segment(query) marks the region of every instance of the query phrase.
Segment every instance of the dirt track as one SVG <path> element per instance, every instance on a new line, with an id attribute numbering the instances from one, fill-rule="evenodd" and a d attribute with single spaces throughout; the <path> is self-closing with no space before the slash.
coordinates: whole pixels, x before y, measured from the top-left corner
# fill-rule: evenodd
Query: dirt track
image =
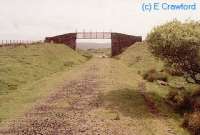
<path id="1" fill-rule="evenodd" d="M 8 124 L 0 129 L 0 134 L 5 135 L 149 135 L 153 134 L 157 135 L 166 134 L 167 125 L 163 123 L 164 119 L 161 120 L 152 116 L 145 104 L 143 97 L 134 89 L 129 90 L 132 84 L 127 81 L 131 76 L 130 72 L 123 67 L 123 65 L 119 65 L 108 58 L 104 60 L 91 60 L 90 62 L 86 63 L 80 74 L 72 80 L 69 79 L 61 88 L 54 91 L 49 97 L 39 104 L 35 105 L 31 110 L 26 113 L 20 118 L 8 122 Z M 133 86 L 140 82 L 139 76 L 135 76 L 138 80 L 136 78 L 134 83 L 133 81 Z"/>
<path id="2" fill-rule="evenodd" d="M 79 79 L 75 80 L 71 80 L 71 81 L 64 85 L 62 89 L 55 92 L 43 103 L 34 107 L 30 112 L 26 113 L 24 117 L 15 121 L 11 121 L 8 127 L 1 130 L 0 133 L 3 134 L 19 134 L 17 135 L 26 134 L 31 135 L 36 134 L 51 135 L 72 134 L 76 135 L 81 134 L 117 134 L 116 129 L 110 129 L 105 127 L 105 122 L 91 117 L 88 113 L 90 111 L 101 106 L 101 100 L 99 97 L 100 91 L 98 90 L 98 86 L 102 78 L 98 75 L 99 70 L 98 67 L 92 64 L 82 75 Z"/>

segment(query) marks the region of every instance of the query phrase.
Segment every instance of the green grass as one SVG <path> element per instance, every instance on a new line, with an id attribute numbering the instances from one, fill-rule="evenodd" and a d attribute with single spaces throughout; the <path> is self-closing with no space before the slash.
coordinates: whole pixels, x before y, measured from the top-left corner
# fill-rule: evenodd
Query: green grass
<path id="1" fill-rule="evenodd" d="M 118 55 L 118 59 L 119 59 L 127 65 L 136 73 L 140 75 L 142 75 L 148 71 L 152 69 L 155 69 L 156 71 L 160 71 L 165 69 L 165 63 L 157 58 L 153 56 L 148 48 L 148 44 L 144 42 L 140 43 L 137 43 L 130 47 L 123 53 L 119 56 Z M 173 76 L 167 73 L 166 73 L 168 80 L 169 85 L 173 87 L 184 87 L 189 91 L 194 91 L 198 89 L 200 85 L 188 83 L 183 76 Z M 162 96 L 166 95 L 167 92 L 163 92 L 166 94 L 162 94 Z M 157 86 L 158 84 L 155 81 L 155 83 Z M 154 84 L 153 83 L 149 83 L 152 84 Z"/>
<path id="2" fill-rule="evenodd" d="M 72 66 L 80 63 L 85 61 L 86 59 L 66 46 L 64 45 L 54 45 L 43 44 L 39 45 L 31 46 L 27 48 L 23 47 L 11 48 L 6 48 L 0 49 L 0 95 L 9 93 L 19 88 L 21 85 L 38 80 L 44 77 L 56 72 L 61 71 L 66 68 L 70 68 Z"/>
<path id="3" fill-rule="evenodd" d="M 142 76 L 144 73 L 151 69 L 156 69 L 154 70 L 160 71 L 164 69 L 164 62 L 158 59 L 153 56 L 148 48 L 148 44 L 147 44 L 143 42 L 141 43 L 137 43 L 134 45 L 130 47 L 123 53 L 119 56 L 116 58 L 123 62 L 130 68 L 135 72 L 135 74 Z M 186 131 L 182 128 L 180 128 L 181 122 L 184 119 L 180 115 L 175 113 L 165 102 L 164 99 L 168 93 L 171 89 L 171 87 L 167 86 L 162 86 L 160 85 L 156 82 L 146 82 L 147 91 L 149 95 L 153 98 L 158 108 L 161 112 L 161 113 L 166 114 L 170 116 L 170 119 L 168 120 L 174 128 L 174 130 L 182 135 L 186 135 L 189 133 Z M 176 87 L 180 87 L 182 86 L 186 88 L 188 90 L 193 90 L 199 88 L 195 84 L 191 84 L 187 83 L 183 77 L 172 76 L 168 74 L 167 73 L 170 86 Z"/>
<path id="4" fill-rule="evenodd" d="M 64 73 L 67 72 L 74 66 L 79 65 L 87 60 L 87 58 L 82 56 L 65 45 L 57 44 L 37 44 L 39 45 L 30 46 L 26 48 L 25 47 L 7 48 L 1 48 L 0 51 L 0 121 L 13 117 L 19 113 L 24 111 L 26 107 L 28 107 L 49 93 L 51 88 L 54 88 L 55 84 L 67 77 L 62 76 L 67 74 Z"/>
<path id="5" fill-rule="evenodd" d="M 155 69 L 159 70 L 163 69 L 164 63 L 161 61 L 157 59 L 156 60 L 148 49 L 148 45 L 145 43 L 137 43 L 131 46 L 123 53 L 119 56 L 117 57 L 120 57 L 120 61 L 121 60 L 126 63 L 126 64 L 137 72 L 139 72 L 143 73 L 151 69 Z"/>

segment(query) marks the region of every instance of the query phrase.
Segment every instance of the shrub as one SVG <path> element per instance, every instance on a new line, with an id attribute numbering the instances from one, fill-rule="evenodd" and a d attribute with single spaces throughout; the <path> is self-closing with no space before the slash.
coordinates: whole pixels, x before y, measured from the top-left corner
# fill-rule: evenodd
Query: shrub
<path id="1" fill-rule="evenodd" d="M 191 110 L 191 101 L 190 103 L 191 96 L 189 95 L 192 95 L 183 88 L 179 89 L 171 90 L 168 94 L 166 98 L 166 102 L 172 106 L 175 110 L 181 113 L 185 113 L 183 112 L 187 111 Z"/>
<path id="2" fill-rule="evenodd" d="M 167 103 L 168 103 L 173 106 L 176 110 L 181 111 L 200 111 L 200 90 L 198 91 L 193 92 L 195 93 L 188 92 L 183 88 L 179 88 L 181 89 L 175 89 L 170 91 L 166 97 Z"/>
<path id="3" fill-rule="evenodd" d="M 199 51 L 200 43 L 200 23 L 198 22 L 192 22 L 194 21 L 182 23 L 176 20 L 173 21 L 158 27 L 154 28 L 152 32 L 147 36 L 147 41 L 150 45 L 150 48 L 153 54 L 158 57 L 166 61 L 172 66 L 170 67 L 181 68 L 183 72 L 188 74 L 198 83 L 200 83 L 200 80 L 195 79 L 196 74 L 200 73 L 200 55 Z"/>
<path id="4" fill-rule="evenodd" d="M 184 121 L 183 126 L 187 128 L 191 131 L 193 135 L 199 135 L 200 133 L 200 112 L 194 112 L 190 114 L 185 114 L 184 117 Z"/>
<path id="5" fill-rule="evenodd" d="M 200 90 L 195 91 L 192 95 L 190 101 L 191 99 L 192 110 L 195 111 L 200 111 Z"/>
<path id="6" fill-rule="evenodd" d="M 152 82 L 158 80 L 164 81 L 167 82 L 167 75 L 163 73 L 159 72 L 158 72 L 154 69 L 152 69 L 143 74 L 143 79 L 148 80 L 146 81 Z"/>
<path id="7" fill-rule="evenodd" d="M 166 64 L 165 66 L 165 70 L 164 71 L 169 74 L 173 76 L 183 76 L 184 75 L 183 71 L 180 67 L 173 65 L 173 68 L 172 65 Z"/>

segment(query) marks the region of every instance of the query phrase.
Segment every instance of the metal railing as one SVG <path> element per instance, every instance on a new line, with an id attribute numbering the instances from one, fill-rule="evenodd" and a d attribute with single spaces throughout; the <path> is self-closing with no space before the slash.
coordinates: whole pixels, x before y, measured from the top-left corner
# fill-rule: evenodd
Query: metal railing
<path id="1" fill-rule="evenodd" d="M 43 43 L 43 41 L 41 40 L 36 41 L 28 40 L 1 40 L 0 43 L 0 47 L 10 47 L 23 46 L 34 45 L 39 43 Z"/>
<path id="2" fill-rule="evenodd" d="M 77 39 L 111 39 L 111 32 L 77 32 Z"/>

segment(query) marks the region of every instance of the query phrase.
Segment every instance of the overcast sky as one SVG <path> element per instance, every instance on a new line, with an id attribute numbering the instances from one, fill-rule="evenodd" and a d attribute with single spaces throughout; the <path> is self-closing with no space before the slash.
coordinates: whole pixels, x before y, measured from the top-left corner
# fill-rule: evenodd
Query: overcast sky
<path id="1" fill-rule="evenodd" d="M 0 40 L 4 39 L 21 40 L 37 40 L 44 39 L 44 37 L 49 36 L 71 32 L 73 32 L 77 29 L 80 31 L 84 29 L 87 31 L 93 30 L 91 31 L 109 31 L 120 32 L 135 35 L 140 35 L 144 36 L 156 25 L 161 24 L 169 20 L 176 18 L 180 20 L 184 20 L 189 18 L 196 20 L 200 20 L 200 7 L 199 0 L 176 0 L 180 2 L 194 2 L 198 3 L 197 11 L 186 11 L 182 12 L 178 11 L 177 12 L 171 11 L 172 12 L 167 11 L 159 12 L 146 13 L 142 12 L 141 8 L 141 4 L 146 1 L 154 1 L 152 0 L 0 0 Z M 175 0 L 166 0 L 167 2 Z M 159 1 L 163 3 L 163 0 Z"/>

